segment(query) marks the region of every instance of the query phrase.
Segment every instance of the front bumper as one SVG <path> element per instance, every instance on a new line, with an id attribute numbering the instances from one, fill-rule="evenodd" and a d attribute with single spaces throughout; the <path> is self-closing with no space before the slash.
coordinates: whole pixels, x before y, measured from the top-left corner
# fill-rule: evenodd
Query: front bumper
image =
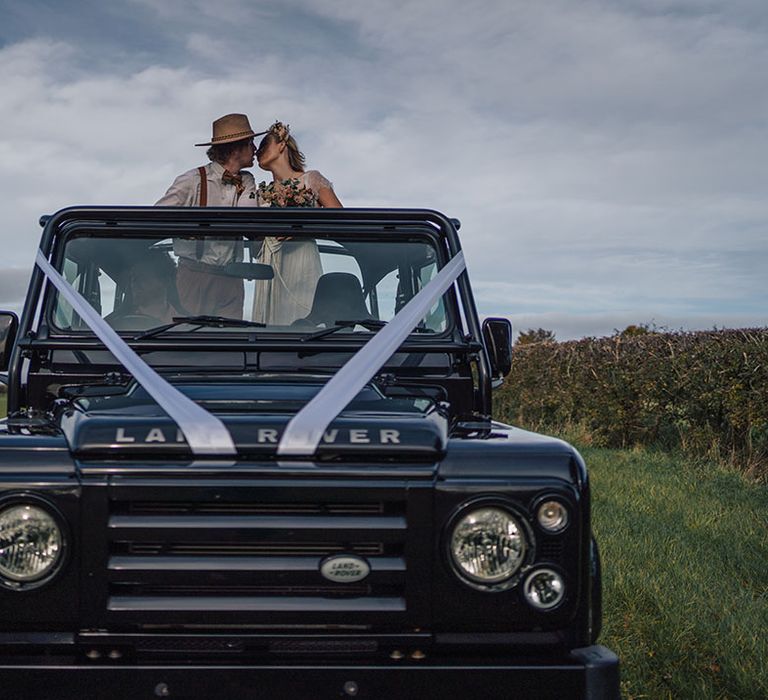
<path id="1" fill-rule="evenodd" d="M 92 699 L 221 698 L 232 700 L 251 698 L 289 699 L 356 698 L 438 699 L 487 700 L 517 698 L 526 700 L 582 698 L 593 700 L 617 700 L 619 696 L 619 665 L 617 657 L 604 646 L 592 646 L 575 650 L 558 661 L 533 660 L 504 663 L 491 661 L 403 661 L 384 664 L 357 664 L 205 665 L 195 663 L 166 665 L 84 665 L 13 663 L 0 659 L 0 689 L 5 700 L 88 698 Z"/>

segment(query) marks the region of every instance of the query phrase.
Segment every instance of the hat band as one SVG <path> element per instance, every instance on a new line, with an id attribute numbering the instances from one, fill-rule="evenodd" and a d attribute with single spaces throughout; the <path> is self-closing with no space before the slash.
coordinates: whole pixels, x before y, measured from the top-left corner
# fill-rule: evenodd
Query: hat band
<path id="1" fill-rule="evenodd" d="M 253 136 L 255 134 L 251 130 L 228 134 L 222 136 L 214 137 L 211 140 L 212 143 L 226 139 L 245 138 L 249 136 Z"/>

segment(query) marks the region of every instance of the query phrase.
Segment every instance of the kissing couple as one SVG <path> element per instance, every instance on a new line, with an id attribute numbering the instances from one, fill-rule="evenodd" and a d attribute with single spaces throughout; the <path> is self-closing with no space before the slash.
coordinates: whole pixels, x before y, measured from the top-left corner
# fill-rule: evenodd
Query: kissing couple
<path id="1" fill-rule="evenodd" d="M 246 114 L 226 114 L 212 122 L 212 139 L 194 146 L 207 146 L 208 163 L 178 175 L 156 206 L 197 206 L 342 207 L 331 182 L 318 171 L 306 169 L 306 160 L 287 124 L 277 121 L 264 131 L 254 133 Z M 317 281 L 322 273 L 319 253 L 315 241 L 291 239 L 286 237 L 266 237 L 254 259 L 273 266 L 275 279 L 256 282 L 251 319 L 270 324 L 286 324 L 310 312 Z M 205 241 L 201 249 L 194 240 L 175 239 L 174 252 L 178 258 L 176 282 L 179 299 L 186 312 L 192 315 L 209 314 L 243 318 L 243 280 L 221 276 L 215 268 L 243 259 L 243 243 L 228 241 Z M 257 187 L 254 176 L 247 170 L 255 164 L 272 175 L 271 182 L 261 182 Z M 254 139 L 262 137 L 257 146 Z"/>

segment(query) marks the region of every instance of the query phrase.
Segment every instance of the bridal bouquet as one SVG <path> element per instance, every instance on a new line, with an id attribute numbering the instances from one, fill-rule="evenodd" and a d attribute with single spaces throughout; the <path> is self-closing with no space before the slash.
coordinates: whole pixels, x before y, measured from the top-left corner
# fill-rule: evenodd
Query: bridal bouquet
<path id="1" fill-rule="evenodd" d="M 258 195 L 261 201 L 272 207 L 311 207 L 316 205 L 316 197 L 313 191 L 300 183 L 299 179 L 288 179 L 280 181 L 275 181 L 268 184 L 263 181 L 258 185 Z"/>

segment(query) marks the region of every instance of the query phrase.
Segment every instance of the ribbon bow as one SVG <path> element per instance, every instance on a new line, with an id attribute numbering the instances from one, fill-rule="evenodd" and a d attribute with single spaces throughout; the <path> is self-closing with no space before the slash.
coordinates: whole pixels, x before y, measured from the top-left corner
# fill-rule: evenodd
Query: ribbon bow
<path id="1" fill-rule="evenodd" d="M 237 189 L 237 196 L 241 195 L 244 190 L 244 186 L 242 183 L 242 176 L 239 174 L 234 174 L 226 170 L 225 170 L 222 176 L 222 183 L 227 184 L 234 184 Z"/>

